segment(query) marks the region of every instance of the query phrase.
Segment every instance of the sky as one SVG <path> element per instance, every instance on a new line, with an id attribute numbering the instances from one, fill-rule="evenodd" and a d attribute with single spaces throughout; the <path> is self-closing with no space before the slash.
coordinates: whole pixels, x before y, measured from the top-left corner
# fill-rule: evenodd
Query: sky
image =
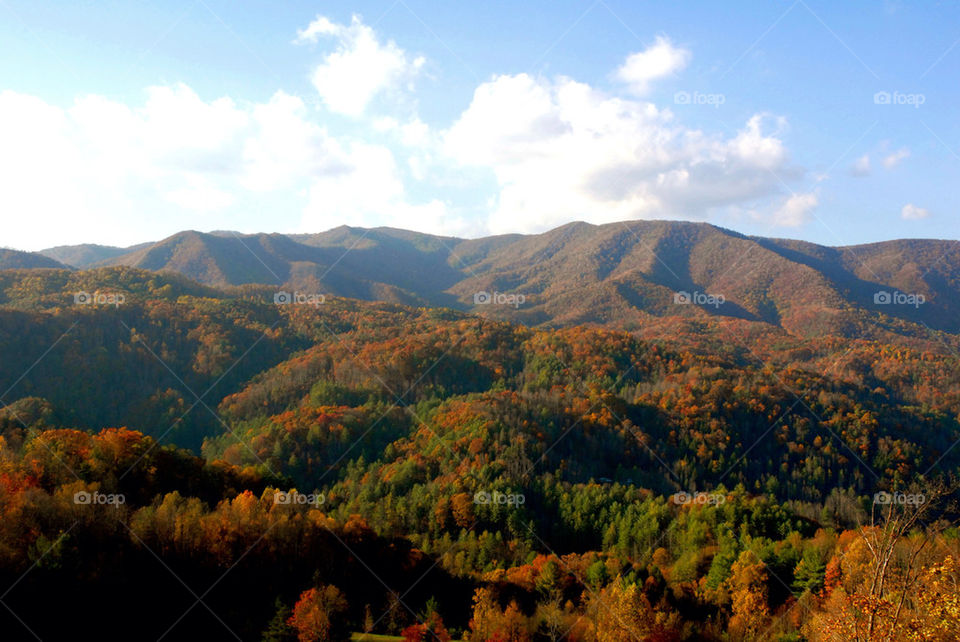
<path id="1" fill-rule="evenodd" d="M 319 232 L 338 226 L 389 226 L 460 237 L 541 232 L 576 220 L 598 224 L 637 219 L 676 219 L 708 222 L 747 234 L 801 239 L 834 246 L 903 238 L 958 238 L 958 184 L 960 173 L 960 5 L 955 2 L 836 2 L 809 0 L 758 2 L 637 2 L 630 0 L 487 2 L 236 0 L 0 0 L 0 246 L 29 250 L 84 243 L 124 246 L 161 239 L 182 230 L 258 232 Z"/>

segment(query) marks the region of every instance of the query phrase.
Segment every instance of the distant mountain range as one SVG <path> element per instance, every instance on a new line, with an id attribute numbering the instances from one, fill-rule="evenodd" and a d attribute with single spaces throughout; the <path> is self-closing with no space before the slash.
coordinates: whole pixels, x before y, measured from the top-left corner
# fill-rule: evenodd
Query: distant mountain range
<path id="1" fill-rule="evenodd" d="M 181 232 L 159 242 L 124 248 L 90 245 L 56 247 L 37 253 L 6 251 L 0 255 L 0 268 L 71 267 L 81 269 L 118 265 L 178 273 L 204 284 L 219 287 L 257 283 L 288 290 L 425 306 L 445 306 L 533 325 L 599 324 L 633 329 L 655 321 L 658 317 L 727 318 L 770 324 L 798 336 L 825 334 L 855 336 L 928 334 L 930 330 L 960 332 L 960 242 L 939 240 L 901 240 L 846 247 L 828 247 L 800 241 L 746 236 L 708 224 L 668 221 L 634 221 L 597 226 L 576 222 L 538 235 L 507 235 L 468 240 L 387 228 L 366 229 L 343 226 L 318 234 L 257 234 Z"/>

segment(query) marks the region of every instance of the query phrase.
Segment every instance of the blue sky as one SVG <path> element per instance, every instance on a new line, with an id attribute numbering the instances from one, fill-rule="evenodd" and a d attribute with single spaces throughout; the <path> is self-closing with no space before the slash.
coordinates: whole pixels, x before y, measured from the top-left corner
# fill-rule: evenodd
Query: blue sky
<path id="1" fill-rule="evenodd" d="M 955 3 L 707 2 L 493 2 L 477 3 L 166 0 L 162 2 L 0 1 L 0 212 L 4 213 L 2 245 L 26 249 L 87 242 L 122 245 L 158 239 L 183 229 L 316 232 L 340 225 L 385 225 L 460 236 L 542 231 L 577 219 L 600 223 L 639 218 L 669 218 L 706 221 L 747 233 L 842 245 L 903 237 L 957 238 L 957 180 L 960 167 L 960 123 L 955 115 L 960 92 L 960 7 Z"/>

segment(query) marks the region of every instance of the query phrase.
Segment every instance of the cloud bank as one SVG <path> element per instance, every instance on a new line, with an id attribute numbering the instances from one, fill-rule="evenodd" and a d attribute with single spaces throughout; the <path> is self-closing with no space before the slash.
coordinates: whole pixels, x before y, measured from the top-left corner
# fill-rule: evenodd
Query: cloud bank
<path id="1" fill-rule="evenodd" d="M 523 73 L 496 75 L 480 83 L 452 123 L 424 123 L 416 113 L 416 84 L 427 61 L 382 37 L 357 15 L 344 25 L 320 15 L 296 34 L 294 42 L 316 60 L 310 78 L 316 96 L 299 96 L 279 90 L 265 103 L 226 97 L 205 99 L 185 84 L 148 87 L 140 104 L 129 104 L 97 95 L 77 96 L 71 105 L 57 106 L 39 97 L 5 90 L 0 95 L 0 206 L 9 214 L 8 243 L 36 237 L 39 228 L 48 244 L 89 242 L 127 244 L 186 228 L 297 231 L 318 231 L 339 225 L 390 225 L 437 233 L 469 235 L 511 232 L 536 232 L 574 220 L 601 223 L 636 218 L 679 218 L 712 220 L 726 212 L 747 212 L 774 227 L 805 224 L 819 201 L 815 193 L 794 194 L 783 186 L 803 173 L 792 165 L 784 139 L 785 119 L 756 112 L 731 133 L 710 132 L 684 124 L 670 109 L 645 99 L 653 86 L 685 70 L 693 55 L 661 35 L 649 47 L 630 54 L 610 73 L 624 94 L 563 76 L 544 78 Z M 435 189 L 457 174 L 478 178 L 476 190 L 490 188 L 471 203 L 457 202 Z M 903 149 L 882 160 L 890 168 L 906 156 Z M 351 129 L 337 128 L 338 117 L 360 125 Z"/>

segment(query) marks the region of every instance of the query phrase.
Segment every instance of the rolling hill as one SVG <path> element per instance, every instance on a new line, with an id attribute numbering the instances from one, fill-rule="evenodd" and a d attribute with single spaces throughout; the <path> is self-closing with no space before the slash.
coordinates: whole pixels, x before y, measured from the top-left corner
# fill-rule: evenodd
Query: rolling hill
<path id="1" fill-rule="evenodd" d="M 344 226 L 318 234 L 302 235 L 185 232 L 87 265 L 92 266 L 127 266 L 162 272 L 175 272 L 210 286 L 262 284 L 288 289 L 412 305 L 450 307 L 529 325 L 564 326 L 585 323 L 638 330 L 662 317 L 708 318 L 721 317 L 777 326 L 796 336 L 831 334 L 846 336 L 926 335 L 929 330 L 960 331 L 960 244 L 952 241 L 902 240 L 847 247 L 829 247 L 793 240 L 751 237 L 707 224 L 666 221 L 635 221 L 597 226 L 577 222 L 537 235 L 508 235 L 466 240 L 387 228 L 364 229 Z M 92 250 L 58 248 L 44 252 L 51 257 L 91 256 Z"/>
<path id="2" fill-rule="evenodd" d="M 72 246 L 60 246 L 44 250 L 40 253 L 67 266 L 83 269 L 104 261 L 126 254 L 142 247 L 141 245 L 125 248 L 92 244 L 83 244 Z"/>
<path id="3" fill-rule="evenodd" d="M 41 253 L 23 252 L 15 250 L 0 248 L 0 269 L 22 269 L 45 268 L 66 268 L 67 266 Z"/>

